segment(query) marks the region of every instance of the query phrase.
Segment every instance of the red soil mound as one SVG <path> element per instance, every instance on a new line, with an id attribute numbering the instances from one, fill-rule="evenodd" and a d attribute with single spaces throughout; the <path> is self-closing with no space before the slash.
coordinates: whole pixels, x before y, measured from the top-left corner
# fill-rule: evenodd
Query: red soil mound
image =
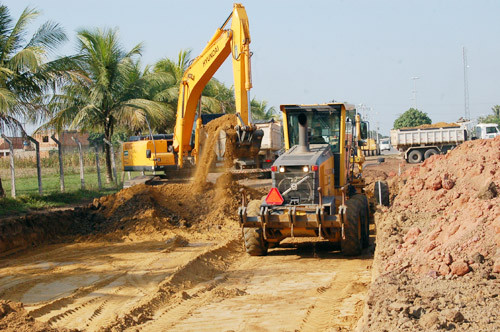
<path id="1" fill-rule="evenodd" d="M 499 260 L 497 247 L 500 247 L 500 136 L 495 139 L 466 142 L 446 155 L 436 155 L 428 159 L 419 167 L 412 168 L 406 172 L 406 182 L 402 187 L 388 215 L 384 217 L 385 222 L 398 224 L 406 232 L 404 237 L 393 243 L 393 247 L 385 251 L 388 255 L 384 269 L 388 271 L 409 267 L 413 272 L 440 275 L 463 275 L 474 269 L 478 269 L 486 258 L 490 263 L 497 262 L 492 271 L 500 272 Z"/>

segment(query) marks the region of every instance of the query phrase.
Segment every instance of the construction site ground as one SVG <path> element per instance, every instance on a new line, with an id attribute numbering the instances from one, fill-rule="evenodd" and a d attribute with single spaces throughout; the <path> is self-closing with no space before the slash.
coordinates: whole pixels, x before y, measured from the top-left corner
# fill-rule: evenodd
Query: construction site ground
<path id="1" fill-rule="evenodd" d="M 365 173 L 368 193 L 372 196 L 375 180 L 386 180 L 391 190 L 391 207 L 378 207 L 371 229 L 371 245 L 358 257 L 345 257 L 333 246 L 318 239 L 289 239 L 263 257 L 251 257 L 245 253 L 236 214 L 242 187 L 250 198 L 259 199 L 269 191 L 270 179 L 248 179 L 236 181 L 229 175 L 209 175 L 206 183 L 168 183 L 155 186 L 138 185 L 96 200 L 92 204 L 77 209 L 2 219 L 0 225 L 0 331 L 49 331 L 70 330 L 93 331 L 352 331 L 438 330 L 442 329 L 495 331 L 500 328 L 498 321 L 499 291 L 497 257 L 500 206 L 496 188 L 500 183 L 500 139 L 496 139 L 489 148 L 483 147 L 489 161 L 485 167 L 471 170 L 488 176 L 466 194 L 467 183 L 459 178 L 461 167 L 468 163 L 473 167 L 485 162 L 480 157 L 463 162 L 458 157 L 436 156 L 422 165 L 403 164 L 397 155 L 385 155 L 385 163 L 377 164 L 378 157 L 368 157 Z M 455 205 L 453 212 L 445 207 L 465 196 L 476 210 L 483 210 L 477 223 L 469 225 L 461 205 Z M 439 168 L 446 162 L 457 163 L 446 177 Z M 446 239 L 467 243 L 467 247 L 446 247 Z M 453 233 L 446 222 L 462 225 Z M 459 240 L 452 237 L 465 236 Z"/>

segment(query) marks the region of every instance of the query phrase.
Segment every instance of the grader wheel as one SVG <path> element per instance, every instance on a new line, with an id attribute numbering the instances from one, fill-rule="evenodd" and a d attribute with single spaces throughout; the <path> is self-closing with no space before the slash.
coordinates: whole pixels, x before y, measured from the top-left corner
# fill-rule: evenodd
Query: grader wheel
<path id="1" fill-rule="evenodd" d="M 361 238 L 362 248 L 367 248 L 369 245 L 369 205 L 368 200 L 366 196 L 361 194 L 356 194 L 349 200 L 355 200 L 357 201 L 356 205 L 358 206 L 360 216 L 361 226 Z"/>
<path id="2" fill-rule="evenodd" d="M 341 239 L 341 250 L 344 255 L 351 256 L 361 255 L 361 253 L 363 242 L 363 238 L 366 237 L 366 232 L 367 218 L 365 217 L 366 205 L 363 205 L 367 198 L 363 195 L 355 195 L 345 202 L 347 207 L 346 212 L 347 222 L 344 226 L 345 239 Z"/>
<path id="3" fill-rule="evenodd" d="M 262 229 L 258 228 L 249 227 L 245 227 L 243 230 L 243 234 L 246 252 L 252 256 L 262 256 L 267 255 L 269 244 L 268 242 L 264 240 Z M 253 200 L 248 203 L 247 208 L 247 216 L 258 216 L 260 210 L 261 200 Z"/>

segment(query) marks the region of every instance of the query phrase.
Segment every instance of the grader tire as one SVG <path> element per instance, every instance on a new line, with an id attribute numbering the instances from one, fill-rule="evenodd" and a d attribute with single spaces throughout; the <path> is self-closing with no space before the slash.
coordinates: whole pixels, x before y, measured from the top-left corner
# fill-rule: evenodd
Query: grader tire
<path id="1" fill-rule="evenodd" d="M 390 204 L 389 191 L 389 187 L 386 181 L 377 181 L 375 184 L 374 192 L 374 196 L 376 201 L 378 205 L 389 206 Z M 380 194 L 379 191 L 379 187 L 380 189 Z"/>
<path id="2" fill-rule="evenodd" d="M 347 208 L 345 214 L 346 212 L 347 221 L 344 225 L 344 229 L 345 239 L 341 239 L 341 250 L 344 255 L 351 256 L 361 255 L 362 243 L 361 242 L 362 234 L 361 209 L 360 201 L 356 197 L 357 195 L 349 199 L 346 203 Z"/>
<path id="3" fill-rule="evenodd" d="M 366 196 L 361 194 L 357 194 L 350 198 L 358 201 L 359 209 L 360 213 L 361 227 L 361 234 L 362 248 L 367 248 L 369 245 L 369 205 L 368 200 Z"/>
<path id="4" fill-rule="evenodd" d="M 252 256 L 262 256 L 267 255 L 269 244 L 268 242 L 264 240 L 263 234 L 261 228 L 245 227 L 243 230 L 243 234 L 246 252 Z M 258 216 L 260 210 L 261 200 L 253 200 L 248 203 L 247 208 L 247 216 Z"/>

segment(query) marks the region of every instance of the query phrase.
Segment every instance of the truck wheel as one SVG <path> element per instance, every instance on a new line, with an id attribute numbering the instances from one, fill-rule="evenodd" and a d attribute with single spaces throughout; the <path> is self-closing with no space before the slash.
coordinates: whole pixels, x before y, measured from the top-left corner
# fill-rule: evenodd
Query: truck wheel
<path id="1" fill-rule="evenodd" d="M 263 234 L 261 228 L 245 227 L 243 229 L 243 233 L 246 252 L 252 256 L 263 256 L 267 254 L 269 246 L 268 242 L 264 240 Z M 259 215 L 260 210 L 261 200 L 253 200 L 248 203 L 247 208 L 247 215 L 253 217 Z"/>
<path id="2" fill-rule="evenodd" d="M 358 196 L 357 195 L 346 201 L 347 208 L 345 214 L 346 212 L 347 221 L 344 227 L 345 239 L 341 239 L 341 250 L 344 255 L 351 256 L 355 256 L 360 254 L 362 246 L 361 244 L 362 232 L 362 225 L 360 211 L 361 213 L 360 201 L 354 197 Z"/>
<path id="3" fill-rule="evenodd" d="M 429 158 L 433 155 L 438 154 L 438 151 L 435 149 L 429 149 L 425 151 L 424 155 L 424 159 L 428 159 Z"/>
<path id="4" fill-rule="evenodd" d="M 408 162 L 414 164 L 422 162 L 423 158 L 422 152 L 418 150 L 412 150 L 408 155 Z"/>
<path id="5" fill-rule="evenodd" d="M 388 185 L 386 181 L 379 181 L 375 182 L 374 192 L 374 196 L 376 201 L 378 205 L 389 206 L 390 204 L 389 193 L 389 189 Z"/>

